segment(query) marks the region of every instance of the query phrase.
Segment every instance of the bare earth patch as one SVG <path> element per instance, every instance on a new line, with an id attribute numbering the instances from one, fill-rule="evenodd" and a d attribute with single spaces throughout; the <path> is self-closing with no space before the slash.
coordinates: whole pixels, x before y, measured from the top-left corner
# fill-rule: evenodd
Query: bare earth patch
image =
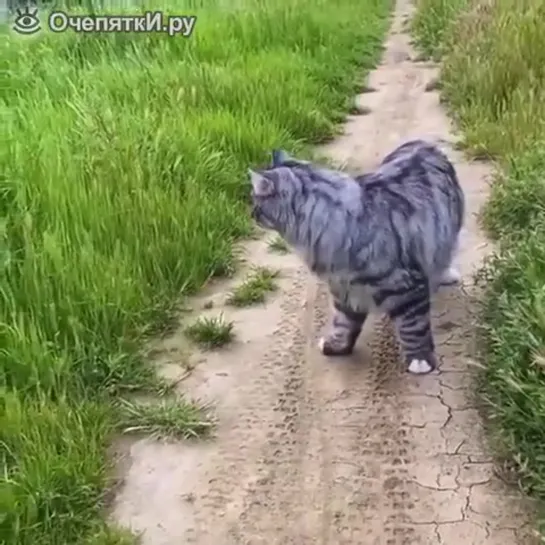
<path id="1" fill-rule="evenodd" d="M 125 478 L 116 498 L 114 516 L 120 523 L 142 533 L 143 545 L 270 545 L 274 544 L 451 545 L 530 545 L 531 507 L 513 490 L 496 477 L 494 465 L 485 448 L 484 431 L 472 391 L 472 275 L 489 248 L 474 218 L 487 197 L 489 167 L 483 163 L 469 163 L 448 143 L 454 141 L 450 124 L 430 83 L 437 79 L 437 68 L 429 63 L 416 63 L 403 22 L 412 11 L 409 0 L 399 0 L 381 65 L 369 76 L 368 91 L 358 97 L 358 103 L 370 113 L 348 119 L 344 135 L 322 150 L 334 160 L 359 171 L 374 167 L 393 147 L 411 138 L 427 138 L 439 143 L 455 162 L 468 200 L 468 215 L 458 260 L 465 279 L 462 287 L 444 289 L 435 302 L 435 327 L 441 364 L 438 373 L 421 377 L 406 375 L 398 362 L 398 350 L 388 323 L 378 316 L 368 322 L 354 356 L 328 361 L 315 346 L 330 309 L 325 287 L 308 274 L 295 255 L 270 252 L 269 240 L 252 241 L 246 245 L 248 263 L 277 270 L 277 289 L 268 293 L 264 302 L 243 308 L 224 303 L 243 277 L 214 284 L 193 303 L 195 317 L 221 314 L 234 325 L 233 341 L 219 349 L 193 352 L 189 359 L 194 372 L 180 384 L 181 391 L 214 405 L 218 420 L 217 437 L 204 443 L 171 443 L 142 439 L 132 444 L 124 464 Z M 158 345 L 160 369 L 172 379 L 187 372 L 187 340 L 182 329 Z"/>

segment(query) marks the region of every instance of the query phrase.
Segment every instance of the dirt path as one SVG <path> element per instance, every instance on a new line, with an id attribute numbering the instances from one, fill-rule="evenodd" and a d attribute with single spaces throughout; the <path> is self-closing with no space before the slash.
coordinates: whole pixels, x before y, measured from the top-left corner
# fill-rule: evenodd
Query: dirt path
<path id="1" fill-rule="evenodd" d="M 524 502 L 495 476 L 490 458 L 485 452 L 482 426 L 471 396 L 471 274 L 487 250 L 474 216 L 486 198 L 488 168 L 482 164 L 468 164 L 447 145 L 452 138 L 448 120 L 440 108 L 438 94 L 425 89 L 437 75 L 435 67 L 415 61 L 403 23 L 411 8 L 408 0 L 399 0 L 382 65 L 369 76 L 372 91 L 358 97 L 362 104 L 371 108 L 371 114 L 350 119 L 344 135 L 324 151 L 335 159 L 361 171 L 374 166 L 393 147 L 414 136 L 440 141 L 456 163 L 467 197 L 469 210 L 459 260 L 465 287 L 444 290 L 434 303 L 435 330 L 441 362 L 439 373 L 420 377 L 407 375 L 400 366 L 390 327 L 379 317 L 369 322 L 353 357 L 328 361 L 315 348 L 330 308 L 325 290 L 293 256 L 271 255 L 264 240 L 248 245 L 248 261 L 282 270 L 281 290 L 264 306 L 236 311 L 222 305 L 233 282 L 219 284 L 194 303 L 196 308 L 213 299 L 215 307 L 202 313 L 217 314 L 220 308 L 236 325 L 238 340 L 228 349 L 202 357 L 191 377 L 183 383 L 183 390 L 215 403 L 219 419 L 218 438 L 204 445 L 164 444 L 142 439 L 131 446 L 124 486 L 116 499 L 115 516 L 121 523 L 143 532 L 143 545 L 303 545 L 310 544 L 331 545 L 527 545 L 532 542 Z M 175 360 L 186 343 L 180 333 L 163 342 L 163 369 L 173 375 L 180 372 Z"/>

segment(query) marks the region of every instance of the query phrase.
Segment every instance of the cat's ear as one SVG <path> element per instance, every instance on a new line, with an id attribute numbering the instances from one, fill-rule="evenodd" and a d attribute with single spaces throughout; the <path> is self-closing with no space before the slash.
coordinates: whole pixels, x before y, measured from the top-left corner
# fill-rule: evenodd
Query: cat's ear
<path id="1" fill-rule="evenodd" d="M 272 152 L 272 164 L 273 168 L 280 166 L 289 161 L 294 159 L 285 151 L 281 149 L 273 149 Z"/>
<path id="2" fill-rule="evenodd" d="M 259 197 L 264 197 L 272 195 L 274 193 L 275 189 L 273 181 L 261 174 L 250 169 L 248 171 L 253 189 L 254 194 Z"/>

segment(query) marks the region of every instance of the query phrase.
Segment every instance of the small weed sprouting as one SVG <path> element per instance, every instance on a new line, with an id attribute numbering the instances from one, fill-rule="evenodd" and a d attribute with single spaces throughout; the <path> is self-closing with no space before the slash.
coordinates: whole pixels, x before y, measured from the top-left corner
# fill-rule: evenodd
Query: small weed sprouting
<path id="1" fill-rule="evenodd" d="M 131 533 L 129 530 L 123 528 L 119 528 L 114 525 L 108 524 L 102 524 L 98 523 L 96 530 L 90 532 L 82 545 L 141 545 L 140 535 Z"/>
<path id="2" fill-rule="evenodd" d="M 231 322 L 227 322 L 222 315 L 215 317 L 200 317 L 192 324 L 185 329 L 186 336 L 193 342 L 206 349 L 213 349 L 221 347 L 231 342 L 234 336 L 233 329 L 235 325 Z"/>
<path id="3" fill-rule="evenodd" d="M 157 438 L 194 438 L 206 436 L 213 427 L 212 423 L 205 417 L 203 408 L 178 398 L 170 398 L 150 403 L 134 402 L 121 398 L 116 404 L 117 427 L 123 433 L 137 433 L 150 435 Z"/>
<path id="4" fill-rule="evenodd" d="M 228 298 L 226 302 L 231 305 L 239 307 L 249 306 L 253 304 L 265 302 L 266 294 L 276 290 L 277 286 L 275 281 L 280 272 L 264 267 L 256 267 L 250 274 L 246 280 L 238 286 Z"/>
<path id="5" fill-rule="evenodd" d="M 285 254 L 289 253 L 289 247 L 285 240 L 278 235 L 270 241 L 268 245 L 270 251 L 276 253 L 281 254 Z"/>

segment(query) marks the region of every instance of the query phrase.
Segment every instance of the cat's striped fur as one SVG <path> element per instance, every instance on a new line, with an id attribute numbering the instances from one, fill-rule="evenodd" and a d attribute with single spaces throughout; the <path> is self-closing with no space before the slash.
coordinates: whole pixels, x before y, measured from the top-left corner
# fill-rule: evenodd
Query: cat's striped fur
<path id="1" fill-rule="evenodd" d="M 273 151 L 272 168 L 250 173 L 252 184 L 253 216 L 261 226 L 277 231 L 302 257 L 313 272 L 328 282 L 332 296 L 335 310 L 329 334 L 321 340 L 321 349 L 325 355 L 343 355 L 351 353 L 369 312 L 374 305 L 386 311 L 393 320 L 406 358 L 408 370 L 414 373 L 426 373 L 436 368 L 436 356 L 430 322 L 430 296 L 441 284 L 457 282 L 459 275 L 452 265 L 464 216 L 464 197 L 453 166 L 446 156 L 434 145 L 420 140 L 406 142 L 387 156 L 375 171 L 356 177 L 292 158 L 282 151 Z"/>

